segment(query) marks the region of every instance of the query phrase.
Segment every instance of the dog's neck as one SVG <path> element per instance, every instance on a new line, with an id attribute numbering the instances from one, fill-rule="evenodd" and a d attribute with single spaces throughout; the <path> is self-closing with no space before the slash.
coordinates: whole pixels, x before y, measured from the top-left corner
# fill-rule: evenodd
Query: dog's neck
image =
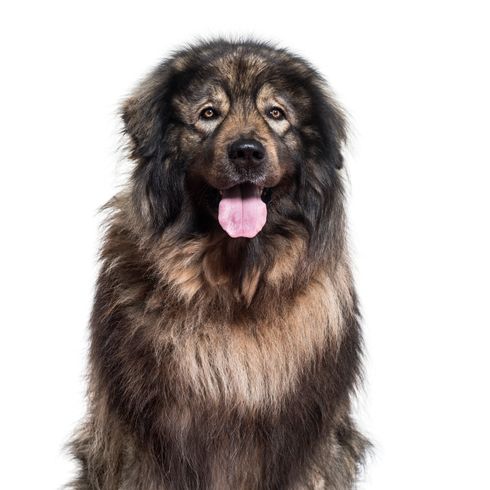
<path id="1" fill-rule="evenodd" d="M 231 301 L 248 307 L 259 296 L 272 298 L 278 294 L 285 294 L 294 285 L 296 291 L 301 283 L 306 283 L 309 272 L 304 269 L 304 259 L 306 252 L 306 244 L 302 239 L 288 240 L 279 236 L 252 240 L 246 239 L 232 239 L 221 233 L 217 233 L 184 239 L 173 238 L 170 234 L 161 236 L 159 247 L 154 248 L 153 259 L 162 280 L 176 292 L 188 303 L 192 303 L 196 298 L 204 295 L 209 298 L 226 297 L 227 304 Z"/>
<path id="2" fill-rule="evenodd" d="M 199 303 L 213 305 L 219 304 L 232 305 L 238 310 L 250 307 L 252 303 L 269 303 L 287 298 L 289 294 L 296 294 L 312 280 L 326 274 L 334 279 L 338 267 L 344 267 L 347 261 L 337 257 L 329 257 L 328 253 L 312 255 L 304 228 L 300 226 L 289 236 L 265 231 L 253 239 L 243 238 L 231 238 L 222 230 L 217 228 L 205 233 L 182 233 L 182 223 L 176 222 L 157 236 L 141 225 L 141 219 L 136 219 L 134 208 L 122 196 L 113 203 L 113 213 L 108 232 L 115 237 L 125 246 L 120 248 L 127 254 L 129 249 L 139 256 L 143 255 L 148 267 L 154 274 L 159 287 L 172 290 L 173 296 L 187 305 Z M 135 261 L 141 262 L 141 258 L 135 257 Z"/>

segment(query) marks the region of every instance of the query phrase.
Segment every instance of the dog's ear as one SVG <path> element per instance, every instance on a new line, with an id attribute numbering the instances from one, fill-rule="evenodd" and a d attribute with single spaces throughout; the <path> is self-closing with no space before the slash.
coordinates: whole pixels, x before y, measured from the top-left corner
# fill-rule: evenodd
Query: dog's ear
<path id="1" fill-rule="evenodd" d="M 310 247 L 313 253 L 323 253 L 325 248 L 330 246 L 342 239 L 343 187 L 343 179 L 339 171 L 343 166 L 343 157 L 342 152 L 346 139 L 346 119 L 343 112 L 322 84 L 316 84 L 309 87 L 312 110 L 308 122 L 310 131 L 302 145 L 306 148 L 313 148 L 315 152 L 308 152 L 303 161 L 298 167 L 298 200 L 301 205 L 307 228 L 310 235 Z"/>
<path id="2" fill-rule="evenodd" d="M 122 107 L 121 116 L 124 123 L 124 132 L 129 136 L 130 144 L 131 157 L 135 159 L 147 159 L 154 156 L 162 142 L 164 136 L 163 127 L 165 117 L 163 104 L 166 88 L 164 81 L 154 87 L 149 81 L 144 81 L 138 88 L 133 95 L 126 100 Z"/>
<path id="3" fill-rule="evenodd" d="M 124 131 L 129 139 L 129 154 L 136 164 L 132 176 L 132 193 L 133 201 L 137 209 L 154 232 L 161 232 L 165 227 L 176 219 L 182 206 L 184 187 L 184 176 L 183 165 L 176 157 L 177 151 L 175 143 L 170 144 L 171 134 L 171 111 L 169 81 L 169 70 L 163 65 L 145 80 L 141 84 L 130 98 L 122 106 L 122 119 L 124 123 Z"/>
<path id="4" fill-rule="evenodd" d="M 347 136 L 347 122 L 344 112 L 334 99 L 327 88 L 323 87 L 320 96 L 320 101 L 318 105 L 318 125 L 321 134 L 324 157 L 333 167 L 338 170 L 342 169 L 344 160 L 342 152 Z"/>

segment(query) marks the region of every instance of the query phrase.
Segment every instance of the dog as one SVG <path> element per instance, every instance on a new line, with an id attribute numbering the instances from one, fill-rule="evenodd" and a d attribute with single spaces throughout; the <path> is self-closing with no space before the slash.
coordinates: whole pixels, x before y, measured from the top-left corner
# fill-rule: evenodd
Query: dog
<path id="1" fill-rule="evenodd" d="M 361 380 L 362 339 L 359 308 L 347 251 L 342 152 L 346 141 L 346 118 L 320 74 L 302 58 L 265 42 L 217 40 L 197 43 L 173 54 L 144 79 L 124 104 L 121 112 L 132 171 L 127 184 L 105 207 L 108 213 L 91 323 L 87 416 L 71 441 L 71 450 L 79 465 L 78 477 L 66 487 L 78 490 L 289 489 L 352 489 L 370 442 L 357 430 L 351 416 L 351 398 Z"/>

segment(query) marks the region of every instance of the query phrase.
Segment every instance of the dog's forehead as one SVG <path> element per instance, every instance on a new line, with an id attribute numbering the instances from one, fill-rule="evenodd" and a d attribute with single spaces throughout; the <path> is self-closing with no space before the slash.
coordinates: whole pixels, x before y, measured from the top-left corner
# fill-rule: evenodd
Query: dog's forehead
<path id="1" fill-rule="evenodd" d="M 270 65 L 264 57 L 253 53 L 242 53 L 238 51 L 234 51 L 199 62 L 197 70 L 195 64 L 192 68 L 192 76 L 188 76 L 188 82 L 185 87 L 181 87 L 189 100 L 223 92 L 230 98 L 234 99 L 239 97 L 255 95 L 262 84 L 266 74 L 270 69 Z"/>
<path id="2" fill-rule="evenodd" d="M 219 75 L 218 76 L 227 87 L 230 93 L 236 95 L 247 95 L 255 92 L 263 77 L 266 72 L 271 70 L 270 63 L 263 57 L 255 53 L 248 53 L 232 52 L 216 60 L 213 64 L 215 69 Z"/>
<path id="3" fill-rule="evenodd" d="M 173 95 L 174 106 L 182 113 L 186 113 L 206 102 L 217 106 L 222 110 L 227 107 L 235 107 L 243 106 L 244 110 L 250 109 L 258 103 L 262 106 L 278 103 L 291 111 L 307 112 L 311 106 L 310 91 L 307 86 L 321 82 L 314 70 L 303 60 L 285 51 L 268 48 L 234 46 L 218 51 L 214 48 L 204 52 L 185 53 L 176 65 L 176 75 L 182 83 L 173 83 L 176 90 Z"/>

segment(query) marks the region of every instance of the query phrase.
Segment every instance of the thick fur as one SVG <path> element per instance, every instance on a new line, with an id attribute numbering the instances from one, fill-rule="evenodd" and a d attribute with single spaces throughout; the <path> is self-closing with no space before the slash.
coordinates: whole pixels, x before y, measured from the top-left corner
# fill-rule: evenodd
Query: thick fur
<path id="1" fill-rule="evenodd" d="M 350 413 L 350 398 L 360 378 L 361 339 L 358 307 L 346 250 L 341 153 L 346 134 L 344 118 L 321 77 L 308 63 L 289 52 L 256 42 L 231 42 L 220 40 L 189 47 L 164 62 L 142 82 L 123 107 L 122 115 L 129 142 L 129 154 L 135 165 L 127 187 L 106 206 L 110 213 L 101 254 L 101 267 L 91 321 L 89 408 L 87 417 L 71 443 L 72 452 L 80 463 L 79 476 L 68 487 L 79 490 L 282 489 L 352 489 L 368 442 L 355 429 Z M 267 178 L 273 183 L 268 200 L 268 219 L 264 228 L 254 239 L 228 237 L 215 219 L 220 179 L 232 178 L 223 152 L 230 140 L 245 131 L 252 132 L 268 148 Z M 197 118 L 194 107 L 206 98 L 221 107 L 222 119 L 211 127 Z M 288 109 L 288 122 L 272 123 L 262 114 L 268 100 L 280 100 Z"/>

